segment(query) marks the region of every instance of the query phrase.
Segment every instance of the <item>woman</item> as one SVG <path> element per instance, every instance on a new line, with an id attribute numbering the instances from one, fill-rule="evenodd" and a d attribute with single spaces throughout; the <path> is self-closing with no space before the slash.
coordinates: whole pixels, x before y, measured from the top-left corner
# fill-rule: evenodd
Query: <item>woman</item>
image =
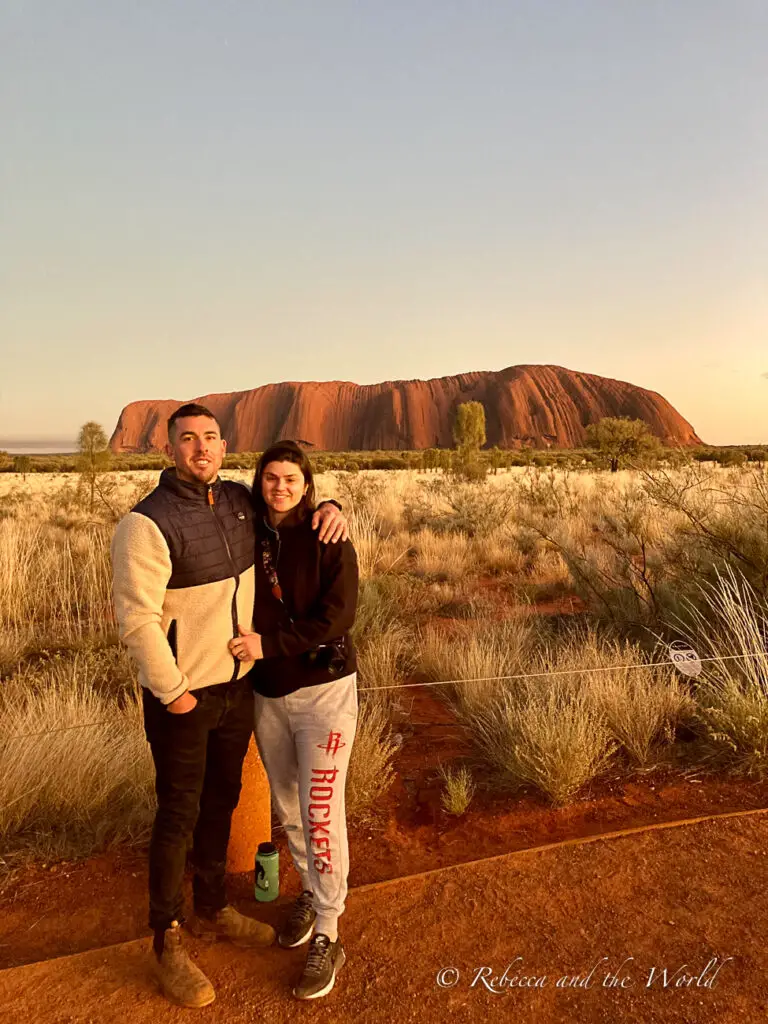
<path id="1" fill-rule="evenodd" d="M 356 658 L 348 633 L 354 622 L 358 584 L 357 556 L 350 541 L 322 545 L 311 525 L 315 496 L 312 469 L 306 454 L 292 441 L 283 441 L 263 452 L 256 469 L 252 492 L 257 543 L 254 633 L 244 634 L 229 645 L 237 657 L 259 658 L 251 674 L 255 691 L 255 737 L 270 783 L 274 806 L 287 835 L 291 855 L 302 882 L 302 891 L 277 939 L 283 947 L 295 947 L 311 939 L 304 973 L 293 991 L 299 999 L 317 998 L 329 992 L 345 959 L 336 927 L 347 894 L 348 851 L 345 812 L 345 782 L 357 721 Z"/>

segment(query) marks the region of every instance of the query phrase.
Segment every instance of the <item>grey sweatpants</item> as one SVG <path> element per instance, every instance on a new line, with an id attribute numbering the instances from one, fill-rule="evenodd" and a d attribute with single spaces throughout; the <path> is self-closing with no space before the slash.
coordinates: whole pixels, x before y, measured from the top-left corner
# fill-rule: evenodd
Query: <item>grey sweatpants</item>
<path id="1" fill-rule="evenodd" d="M 313 892 L 313 905 L 317 915 L 314 931 L 335 938 L 338 918 L 344 911 L 349 863 L 345 809 L 345 788 L 347 771 L 357 723 L 356 673 L 328 683 L 307 687 L 281 698 L 269 698 L 255 694 L 255 733 L 258 749 L 269 779 L 273 806 L 286 831 L 289 848 L 303 888 Z"/>

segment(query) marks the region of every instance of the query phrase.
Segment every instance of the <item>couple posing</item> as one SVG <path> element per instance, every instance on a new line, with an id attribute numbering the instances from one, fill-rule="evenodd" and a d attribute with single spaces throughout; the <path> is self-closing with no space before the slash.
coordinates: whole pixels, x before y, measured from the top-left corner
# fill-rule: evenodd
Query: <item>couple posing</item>
<path id="1" fill-rule="evenodd" d="M 240 913 L 226 901 L 224 875 L 232 814 L 239 798 L 243 763 L 253 731 L 270 783 L 273 804 L 283 826 L 303 890 L 278 935 L 280 946 L 299 946 L 311 938 L 305 968 L 292 993 L 302 1000 L 327 994 L 345 957 L 336 931 L 347 891 L 348 854 L 345 812 L 345 780 L 357 722 L 356 659 L 348 634 L 354 620 L 358 581 L 356 555 L 346 536 L 346 521 L 334 503 L 324 502 L 316 512 L 311 464 L 294 442 L 280 442 L 264 452 L 257 466 L 252 489 L 217 477 L 227 447 L 213 413 L 194 402 L 179 408 L 168 420 L 169 452 L 176 466 L 162 472 L 158 486 L 118 523 L 112 546 L 114 601 L 122 638 L 140 668 L 146 733 L 155 765 L 158 806 L 149 849 L 149 904 L 156 972 L 165 995 L 184 1006 L 203 1007 L 216 997 L 211 983 L 184 951 L 180 927 L 184 920 L 181 890 L 188 846 L 192 840 L 194 917 L 188 925 L 195 934 L 248 946 L 270 945 L 276 937 L 272 927 Z"/>

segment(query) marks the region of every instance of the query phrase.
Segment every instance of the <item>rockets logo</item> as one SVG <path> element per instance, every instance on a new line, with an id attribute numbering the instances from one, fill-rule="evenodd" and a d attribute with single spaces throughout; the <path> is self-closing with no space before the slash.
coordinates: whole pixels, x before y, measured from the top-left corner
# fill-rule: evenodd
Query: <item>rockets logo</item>
<path id="1" fill-rule="evenodd" d="M 339 770 L 335 767 L 328 769 L 313 768 L 310 781 L 308 815 L 310 846 L 314 855 L 314 867 L 321 874 L 332 874 L 334 870 L 332 860 L 335 838 L 335 825 L 332 826 L 331 813 L 331 804 L 334 794 L 334 786 Z M 341 734 L 330 734 L 337 737 Z"/>
<path id="2" fill-rule="evenodd" d="M 329 731 L 328 739 L 325 744 L 317 744 L 317 747 L 334 757 L 339 750 L 347 744 L 341 742 L 341 732 Z"/>

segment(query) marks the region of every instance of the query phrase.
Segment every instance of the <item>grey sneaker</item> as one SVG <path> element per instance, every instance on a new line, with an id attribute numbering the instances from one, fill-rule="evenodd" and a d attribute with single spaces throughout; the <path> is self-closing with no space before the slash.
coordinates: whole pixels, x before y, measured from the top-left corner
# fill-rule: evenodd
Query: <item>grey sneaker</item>
<path id="1" fill-rule="evenodd" d="M 294 903 L 287 921 L 281 929 L 278 936 L 278 944 L 285 948 L 291 948 L 301 945 L 310 938 L 316 915 L 312 905 L 313 895 L 311 891 L 304 890 Z"/>
<path id="2" fill-rule="evenodd" d="M 293 995 L 297 998 L 303 1000 L 318 998 L 327 994 L 333 988 L 336 975 L 345 962 L 345 954 L 339 938 L 333 943 L 325 934 L 314 934 L 310 944 L 305 967 L 299 982 L 293 989 Z"/>

